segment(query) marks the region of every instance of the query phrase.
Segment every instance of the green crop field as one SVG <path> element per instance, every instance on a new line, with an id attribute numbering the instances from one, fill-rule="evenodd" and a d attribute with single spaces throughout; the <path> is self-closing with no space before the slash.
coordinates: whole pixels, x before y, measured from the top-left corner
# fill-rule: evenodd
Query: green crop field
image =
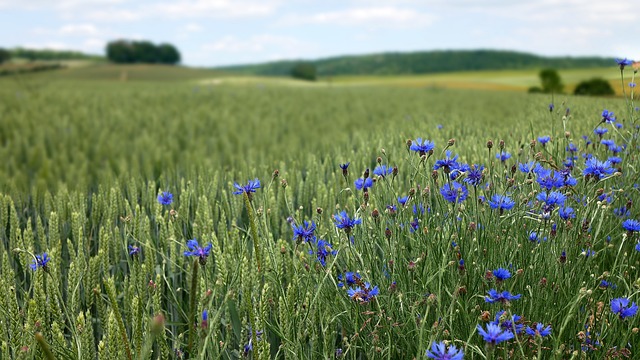
<path id="1" fill-rule="evenodd" d="M 638 293 L 640 289 L 638 111 L 628 86 L 622 98 L 533 95 L 518 91 L 536 83 L 536 72 L 453 74 L 395 78 L 337 78 L 310 86 L 284 79 L 234 77 L 207 70 L 151 66 L 96 66 L 0 78 L 0 289 L 0 359 L 270 359 L 420 359 L 425 357 L 459 359 L 618 359 L 639 357 Z M 560 72 L 568 85 L 592 76 L 587 71 Z M 620 71 L 614 66 L 591 74 L 619 82 Z M 631 71 L 625 70 L 625 84 L 631 81 Z"/>

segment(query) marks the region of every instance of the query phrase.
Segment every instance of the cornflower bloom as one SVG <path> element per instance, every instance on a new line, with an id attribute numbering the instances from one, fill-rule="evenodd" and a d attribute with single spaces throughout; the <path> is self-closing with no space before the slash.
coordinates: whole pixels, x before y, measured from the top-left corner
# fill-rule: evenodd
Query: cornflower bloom
<path id="1" fill-rule="evenodd" d="M 388 167 L 387 165 L 379 165 L 373 170 L 373 174 L 383 177 L 392 173 L 393 169 L 392 167 Z"/>
<path id="2" fill-rule="evenodd" d="M 503 281 L 508 279 L 511 277 L 511 273 L 506 269 L 502 268 L 498 268 L 498 269 L 492 271 L 493 276 L 499 281 Z"/>
<path id="3" fill-rule="evenodd" d="M 496 154 L 496 158 L 500 160 L 500 161 L 504 163 L 504 162 L 510 158 L 511 158 L 511 154 L 505 151 L 501 151 L 500 153 Z"/>
<path id="4" fill-rule="evenodd" d="M 444 342 L 432 342 L 430 350 L 425 351 L 428 358 L 440 360 L 463 360 L 464 353 L 463 353 L 462 349 L 458 349 L 453 345 L 449 345 L 448 350 Z"/>
<path id="5" fill-rule="evenodd" d="M 446 200 L 453 203 L 459 203 L 465 200 L 468 196 L 468 191 L 466 187 L 458 182 L 453 181 L 451 184 L 447 183 L 440 190 L 440 192 L 444 198 Z"/>
<path id="6" fill-rule="evenodd" d="M 490 322 L 491 323 L 499 326 L 503 329 L 513 332 L 516 334 L 520 334 L 524 328 L 524 324 L 518 323 L 522 318 L 521 316 L 515 314 L 514 313 L 510 319 L 505 315 L 506 311 L 502 310 L 498 312 L 497 311 L 494 321 Z"/>
<path id="7" fill-rule="evenodd" d="M 509 292 L 510 291 L 505 290 L 501 293 L 494 289 L 490 289 L 488 292 L 488 296 L 485 296 L 485 302 L 492 303 L 498 302 L 505 303 L 513 300 L 517 300 L 521 298 L 521 294 L 514 295 Z"/>
<path id="8" fill-rule="evenodd" d="M 339 165 L 342 170 L 342 171 L 344 177 L 348 176 L 348 168 L 350 164 L 350 162 L 345 162 L 347 163 L 341 164 Z"/>
<path id="9" fill-rule="evenodd" d="M 546 145 L 550 140 L 550 136 L 542 136 L 537 138 L 538 141 L 544 148 Z"/>
<path id="10" fill-rule="evenodd" d="M 576 216 L 574 209 L 571 207 L 563 207 L 558 210 L 559 217 L 563 219 L 563 220 L 567 220 L 571 218 L 575 218 Z"/>
<path id="11" fill-rule="evenodd" d="M 611 311 L 616 314 L 622 319 L 636 315 L 638 308 L 637 304 L 634 302 L 629 305 L 629 299 L 625 298 L 616 298 L 611 300 Z"/>
<path id="12" fill-rule="evenodd" d="M 614 116 L 614 112 L 611 112 L 606 109 L 604 109 L 601 115 L 602 115 L 602 121 L 600 122 L 612 124 L 616 122 L 616 117 Z"/>
<path id="13" fill-rule="evenodd" d="M 337 283 L 338 287 L 344 287 L 346 282 L 346 286 L 350 286 L 355 284 L 361 281 L 361 277 L 358 273 L 352 272 L 346 272 L 344 276 L 340 273 L 337 278 L 338 278 L 339 282 Z"/>
<path id="14" fill-rule="evenodd" d="M 483 172 L 484 168 L 484 166 L 474 164 L 473 166 L 469 168 L 467 175 L 464 179 L 463 181 L 475 187 L 476 187 L 482 183 L 484 176 Z"/>
<path id="15" fill-rule="evenodd" d="M 130 256 L 134 256 L 139 254 L 140 250 L 139 247 L 132 245 L 128 245 L 129 253 Z"/>
<path id="16" fill-rule="evenodd" d="M 540 193 L 535 198 L 540 201 L 544 201 L 546 205 L 552 209 L 556 206 L 563 206 L 566 200 L 566 195 L 556 191 L 553 191 L 548 193 L 544 192 Z"/>
<path id="17" fill-rule="evenodd" d="M 333 215 L 335 225 L 339 229 L 344 229 L 345 233 L 349 234 L 355 225 L 361 224 L 362 220 L 360 219 L 350 219 L 346 211 L 340 211 L 342 212 Z"/>
<path id="18" fill-rule="evenodd" d="M 609 149 L 610 147 L 615 145 L 615 141 L 611 139 L 602 139 L 600 143 L 605 146 Z"/>
<path id="19" fill-rule="evenodd" d="M 398 197 L 397 199 L 398 203 L 404 207 L 406 204 L 408 200 L 408 196 L 403 196 L 405 197 Z"/>
<path id="20" fill-rule="evenodd" d="M 515 206 L 515 202 L 512 199 L 505 195 L 501 195 L 495 194 L 492 197 L 492 199 L 488 201 L 489 204 L 492 209 L 498 209 L 501 215 L 505 210 L 510 210 Z"/>
<path id="21" fill-rule="evenodd" d="M 593 256 L 597 253 L 596 252 L 590 249 L 582 249 L 582 250 L 581 254 L 585 256 L 585 258 L 588 258 Z"/>
<path id="22" fill-rule="evenodd" d="M 417 139 L 413 141 L 410 147 L 410 150 L 414 151 L 419 153 L 420 156 L 424 155 L 433 150 L 435 146 L 434 143 L 425 139 L 423 142 L 422 138 L 417 138 Z"/>
<path id="23" fill-rule="evenodd" d="M 572 143 L 570 143 L 566 148 L 566 150 L 572 153 L 574 153 L 578 151 L 578 149 L 576 145 Z"/>
<path id="24" fill-rule="evenodd" d="M 435 164 L 434 165 L 433 170 L 437 170 L 441 168 L 443 168 L 444 172 L 447 173 L 452 172 L 450 171 L 456 169 L 460 166 L 459 165 L 457 161 L 458 157 L 458 155 L 451 157 L 452 156 L 452 152 L 448 150 L 446 152 L 446 157 L 443 159 L 437 160 Z"/>
<path id="25" fill-rule="evenodd" d="M 594 157 L 586 160 L 586 166 L 583 171 L 583 175 L 586 177 L 590 177 L 595 179 L 596 181 L 607 175 L 613 174 L 615 171 L 615 169 L 611 167 L 611 164 L 608 160 L 603 162 L 599 161 Z"/>
<path id="26" fill-rule="evenodd" d="M 525 332 L 529 335 L 533 337 L 539 336 L 542 337 L 546 337 L 550 335 L 552 330 L 551 326 L 549 325 L 545 327 L 543 323 L 537 323 L 534 329 L 528 326 L 526 327 Z"/>
<path id="27" fill-rule="evenodd" d="M 625 66 L 632 65 L 633 63 L 633 61 L 626 58 L 622 59 L 616 59 L 616 62 L 620 68 L 621 71 L 624 70 Z"/>
<path id="28" fill-rule="evenodd" d="M 200 247 L 198 242 L 195 238 L 187 241 L 187 246 L 190 251 L 184 251 L 184 256 L 193 256 L 198 257 L 200 264 L 204 266 L 209 255 L 210 255 L 210 251 L 212 247 L 212 243 L 210 243 L 205 247 Z"/>
<path id="29" fill-rule="evenodd" d="M 533 161 L 529 161 L 531 162 L 523 163 L 519 163 L 518 167 L 521 172 L 524 173 L 529 173 L 536 168 L 539 164 Z"/>
<path id="30" fill-rule="evenodd" d="M 631 233 L 633 232 L 640 231 L 640 222 L 634 219 L 628 219 L 623 222 L 622 227 L 626 230 Z"/>
<path id="31" fill-rule="evenodd" d="M 169 192 L 165 191 L 158 195 L 157 200 L 161 205 L 170 205 L 173 201 L 173 194 Z"/>
<path id="32" fill-rule="evenodd" d="M 314 232 L 316 228 L 316 224 L 312 221 L 311 223 L 305 220 L 302 225 L 296 227 L 295 223 L 292 224 L 293 234 L 293 239 L 298 243 L 303 242 L 307 242 L 312 240 L 314 236 Z"/>
<path id="33" fill-rule="evenodd" d="M 358 191 L 359 190 L 367 191 L 367 189 L 373 186 L 373 182 L 372 178 L 368 177 L 366 179 L 360 178 L 354 181 L 354 185 Z"/>
<path id="34" fill-rule="evenodd" d="M 371 283 L 360 284 L 357 288 L 352 288 L 346 291 L 351 299 L 362 304 L 368 303 L 375 298 L 375 296 L 379 294 L 379 290 L 378 286 L 371 287 Z"/>
<path id="35" fill-rule="evenodd" d="M 598 128 L 594 129 L 594 133 L 598 135 L 601 139 L 603 135 L 608 132 L 608 130 L 607 128 L 597 127 Z"/>
<path id="36" fill-rule="evenodd" d="M 496 345 L 504 341 L 514 338 L 513 332 L 507 331 L 502 331 L 501 327 L 491 323 L 486 324 L 486 331 L 482 326 L 478 324 L 477 327 L 478 333 L 483 337 L 484 341 L 491 345 Z"/>
<path id="37" fill-rule="evenodd" d="M 258 188 L 260 188 L 260 183 L 259 179 L 256 178 L 256 179 L 248 181 L 247 185 L 242 186 L 237 183 L 234 183 L 234 186 L 237 190 L 232 193 L 235 195 L 242 195 L 240 194 L 246 193 L 250 201 L 252 198 L 252 193 L 255 193 Z"/>
<path id="38" fill-rule="evenodd" d="M 42 268 L 45 272 L 46 271 L 48 270 L 47 265 L 51 258 L 50 258 L 46 252 L 45 252 L 41 255 L 36 254 L 35 257 L 30 265 L 30 268 L 35 272 L 38 268 Z"/>
<path id="39" fill-rule="evenodd" d="M 333 249 L 331 244 L 324 240 L 321 239 L 317 241 L 317 248 L 316 255 L 317 259 L 321 264 L 324 268 L 326 265 L 326 259 L 328 255 L 336 255 L 337 251 Z M 310 249 L 310 253 L 314 253 L 311 251 Z"/>
<path id="40" fill-rule="evenodd" d="M 208 310 L 206 309 L 205 308 L 202 312 L 202 316 L 201 327 L 202 329 L 206 329 L 208 326 Z"/>

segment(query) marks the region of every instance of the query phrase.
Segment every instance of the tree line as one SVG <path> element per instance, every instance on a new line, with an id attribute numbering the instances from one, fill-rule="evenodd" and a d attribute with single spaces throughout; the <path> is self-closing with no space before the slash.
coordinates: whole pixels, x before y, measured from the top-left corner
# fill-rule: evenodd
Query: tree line
<path id="1" fill-rule="evenodd" d="M 106 47 L 106 55 L 109 60 L 116 63 L 148 63 L 175 64 L 179 63 L 181 58 L 180 54 L 176 47 L 171 44 L 165 43 L 156 45 L 149 41 L 139 41 L 117 40 L 108 43 Z"/>

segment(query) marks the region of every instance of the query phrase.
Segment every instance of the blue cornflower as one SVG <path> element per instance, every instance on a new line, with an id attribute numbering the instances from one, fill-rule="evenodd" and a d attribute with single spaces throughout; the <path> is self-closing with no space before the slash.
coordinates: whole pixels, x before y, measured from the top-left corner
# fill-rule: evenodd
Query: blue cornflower
<path id="1" fill-rule="evenodd" d="M 520 171 L 524 173 L 528 173 L 535 169 L 539 164 L 533 161 L 529 161 L 531 162 L 523 163 L 519 163 L 518 167 Z"/>
<path id="2" fill-rule="evenodd" d="M 469 172 L 471 168 L 468 164 L 458 164 L 458 166 L 454 168 L 451 169 L 449 176 L 451 180 L 456 180 L 459 176 Z"/>
<path id="3" fill-rule="evenodd" d="M 341 164 L 338 166 L 342 169 L 342 173 L 345 178 L 345 181 L 348 174 L 348 168 L 350 164 L 350 162 L 345 162 L 347 163 Z"/>
<path id="4" fill-rule="evenodd" d="M 50 258 L 46 252 L 45 252 L 41 255 L 36 254 L 35 257 L 30 265 L 31 269 L 35 271 L 39 268 L 41 268 L 46 271 L 48 270 L 47 265 L 51 258 Z"/>
<path id="5" fill-rule="evenodd" d="M 528 326 L 526 327 L 525 332 L 529 335 L 534 337 L 538 336 L 543 337 L 549 336 L 551 333 L 552 329 L 550 325 L 544 327 L 544 324 L 540 323 L 536 323 L 535 330 Z"/>
<path id="6" fill-rule="evenodd" d="M 550 140 L 551 139 L 550 136 L 542 136 L 537 138 L 538 142 L 544 147 Z"/>
<path id="7" fill-rule="evenodd" d="M 477 326 L 478 333 L 483 337 L 484 341 L 492 345 L 500 344 L 498 343 L 512 339 L 515 336 L 513 332 L 507 331 L 502 331 L 501 327 L 491 323 L 486 324 L 486 332 L 479 323 Z"/>
<path id="8" fill-rule="evenodd" d="M 260 183 L 259 179 L 256 178 L 256 179 L 248 181 L 247 185 L 242 186 L 237 183 L 234 183 L 234 186 L 237 190 L 233 192 L 233 194 L 238 195 L 245 193 L 246 193 L 250 200 L 251 200 L 251 194 L 256 192 L 257 189 L 260 188 Z"/>
<path id="9" fill-rule="evenodd" d="M 607 159 L 608 163 L 609 162 L 613 165 L 619 164 L 623 161 L 622 160 L 620 157 L 614 156 L 612 156 Z"/>
<path id="10" fill-rule="evenodd" d="M 622 227 L 629 232 L 640 231 L 640 222 L 634 219 L 628 219 L 623 222 Z"/>
<path id="11" fill-rule="evenodd" d="M 492 303 L 498 302 L 505 303 L 509 301 L 516 300 L 520 299 L 522 294 L 512 295 L 509 291 L 505 290 L 501 293 L 494 289 L 490 289 L 488 292 L 488 296 L 485 296 L 485 302 Z"/>
<path id="12" fill-rule="evenodd" d="M 614 117 L 614 112 L 611 112 L 606 109 L 604 109 L 601 115 L 602 115 L 602 120 L 601 122 L 611 123 L 615 123 L 616 119 L 615 115 Z"/>
<path id="13" fill-rule="evenodd" d="M 405 197 L 398 197 L 397 199 L 398 203 L 404 207 L 406 204 L 408 200 L 408 196 L 403 196 Z"/>
<path id="14" fill-rule="evenodd" d="M 640 252 L 640 243 L 637 243 L 635 247 L 635 250 L 639 252 Z"/>
<path id="15" fill-rule="evenodd" d="M 316 227 L 316 223 L 312 221 L 310 224 L 306 219 L 303 223 L 303 225 L 297 226 L 294 224 L 292 224 L 293 232 L 293 239 L 297 242 L 305 242 L 312 241 Z"/>
<path id="16" fill-rule="evenodd" d="M 383 177 L 393 172 L 393 168 L 386 165 L 379 165 L 373 170 L 373 174 Z"/>
<path id="17" fill-rule="evenodd" d="M 609 146 L 608 149 L 610 151 L 615 155 L 616 155 L 621 152 L 622 152 L 623 148 L 623 147 L 614 144 L 614 145 Z"/>
<path id="18" fill-rule="evenodd" d="M 462 349 L 457 349 L 455 345 L 451 345 L 447 348 L 444 342 L 432 342 L 430 350 L 425 351 L 428 358 L 440 360 L 463 360 L 464 353 Z"/>
<path id="19" fill-rule="evenodd" d="M 413 213 L 416 215 L 421 215 L 425 213 L 425 209 L 423 205 L 424 204 L 414 204 L 413 207 Z"/>
<path id="20" fill-rule="evenodd" d="M 611 300 L 611 311 L 616 314 L 620 316 L 623 320 L 625 318 L 634 316 L 638 310 L 638 306 L 634 301 L 629 307 L 629 299 L 625 298 L 616 298 Z"/>
<path id="21" fill-rule="evenodd" d="M 504 210 L 510 210 L 515 206 L 515 202 L 512 199 L 505 195 L 493 194 L 492 199 L 488 201 L 489 204 L 492 209 L 499 209 L 500 213 L 501 214 L 502 214 Z"/>
<path id="22" fill-rule="evenodd" d="M 616 285 L 612 283 L 607 281 L 607 280 L 602 279 L 599 284 L 598 287 L 602 289 L 608 289 L 606 288 L 616 289 L 617 287 Z"/>
<path id="23" fill-rule="evenodd" d="M 553 112 L 553 111 L 555 107 L 553 103 L 550 103 L 548 106 L 549 112 Z"/>
<path id="24" fill-rule="evenodd" d="M 571 218 L 575 218 L 576 216 L 574 209 L 571 207 L 563 207 L 558 210 L 559 217 L 563 219 L 563 220 L 567 220 Z"/>
<path id="25" fill-rule="evenodd" d="M 594 133 L 601 137 L 606 133 L 608 132 L 608 130 L 607 128 L 597 127 L 598 128 L 594 129 Z"/>
<path id="26" fill-rule="evenodd" d="M 346 282 L 346 286 L 350 286 L 355 284 L 359 282 L 361 280 L 361 276 L 357 273 L 353 272 L 346 272 L 344 276 L 340 273 L 337 278 L 338 278 L 339 282 L 337 283 L 338 287 L 344 287 Z"/>
<path id="27" fill-rule="evenodd" d="M 417 152 L 422 156 L 429 152 L 433 150 L 435 146 L 433 142 L 430 141 L 425 139 L 424 141 L 420 138 L 415 139 L 417 140 L 412 141 L 412 143 L 410 147 L 410 150 Z"/>
<path id="28" fill-rule="evenodd" d="M 443 125 L 439 124 L 437 126 L 438 131 L 439 129 L 440 131 L 443 127 Z"/>
<path id="29" fill-rule="evenodd" d="M 190 251 L 184 251 L 184 256 L 193 256 L 198 257 L 201 265 L 205 265 L 207 258 L 210 254 L 210 251 L 212 247 L 212 243 L 210 243 L 205 247 L 200 247 L 198 242 L 195 238 L 187 241 L 187 246 Z"/>
<path id="30" fill-rule="evenodd" d="M 447 173 L 459 167 L 459 165 L 457 161 L 458 157 L 458 155 L 451 157 L 452 156 L 452 152 L 448 150 L 446 152 L 446 158 L 442 159 L 436 161 L 433 168 L 435 170 L 441 169 L 442 167 L 446 174 Z"/>
<path id="31" fill-rule="evenodd" d="M 582 249 L 582 250 L 581 254 L 585 256 L 585 258 L 588 258 L 593 256 L 597 253 L 596 252 L 590 249 Z"/>
<path id="32" fill-rule="evenodd" d="M 511 277 L 511 273 L 506 269 L 502 268 L 498 268 L 498 269 L 492 271 L 493 276 L 498 280 L 501 281 L 503 281 L 510 278 Z"/>
<path id="33" fill-rule="evenodd" d="M 347 290 L 347 295 L 355 301 L 363 304 L 369 302 L 375 298 L 375 296 L 379 294 L 379 289 L 376 285 L 372 288 L 370 283 L 366 283 L 358 287 Z"/>
<path id="34" fill-rule="evenodd" d="M 602 139 L 600 143 L 608 148 L 612 147 L 610 146 L 615 146 L 615 141 L 611 139 Z"/>
<path id="35" fill-rule="evenodd" d="M 340 211 L 342 212 L 333 215 L 335 225 L 338 229 L 342 229 L 348 234 L 350 233 L 352 228 L 356 225 L 361 224 L 362 220 L 360 219 L 350 219 L 346 211 Z"/>
<path id="36" fill-rule="evenodd" d="M 511 154 L 505 151 L 501 151 L 500 153 L 496 154 L 496 158 L 500 160 L 502 162 L 504 162 L 510 158 L 511 158 Z"/>
<path id="37" fill-rule="evenodd" d="M 535 198 L 540 201 L 544 201 L 546 205 L 552 208 L 555 206 L 563 206 L 566 200 L 566 195 L 556 191 L 553 191 L 548 193 L 544 192 L 540 193 Z"/>
<path id="38" fill-rule="evenodd" d="M 203 309 L 201 317 L 202 317 L 201 324 L 201 328 L 206 329 L 208 326 L 208 311 L 207 309 Z"/>
<path id="39" fill-rule="evenodd" d="M 578 151 L 578 149 L 576 145 L 572 143 L 568 143 L 570 144 L 566 147 L 566 150 L 572 153 L 574 153 Z"/>
<path id="40" fill-rule="evenodd" d="M 631 214 L 629 210 L 626 206 L 622 206 L 614 209 L 613 212 L 615 216 L 622 218 L 626 218 L 631 216 Z"/>
<path id="41" fill-rule="evenodd" d="M 539 242 L 538 236 L 537 232 L 533 231 L 531 231 L 529 235 L 529 240 L 533 242 Z"/>
<path id="42" fill-rule="evenodd" d="M 468 191 L 466 187 L 458 182 L 454 182 L 448 183 L 443 186 L 440 191 L 445 200 L 455 203 L 459 203 L 465 200 L 468 196 Z"/>
<path id="43" fill-rule="evenodd" d="M 636 83 L 632 82 L 631 82 L 628 84 L 630 88 L 634 88 L 636 87 Z"/>
<path id="44" fill-rule="evenodd" d="M 626 58 L 622 59 L 616 59 L 616 63 L 619 65 L 620 69 L 620 70 L 624 70 L 624 67 L 633 64 L 633 61 Z"/>
<path id="45" fill-rule="evenodd" d="M 357 190 L 365 190 L 372 187 L 373 186 L 373 182 L 372 178 L 368 177 L 366 178 L 359 178 L 354 182 L 354 186 L 355 186 Z"/>
<path id="46" fill-rule="evenodd" d="M 158 195 L 157 200 L 161 205 L 170 205 L 173 201 L 173 194 L 169 192 L 165 191 Z"/>
<path id="47" fill-rule="evenodd" d="M 502 310 L 498 312 L 497 311 L 494 321 L 489 323 L 500 326 L 501 328 L 515 333 L 515 334 L 519 334 L 522 332 L 524 325 L 520 323 L 522 317 L 518 315 L 513 314 L 510 320 L 507 316 L 503 316 L 506 312 Z"/>
<path id="48" fill-rule="evenodd" d="M 326 259 L 328 255 L 336 255 L 337 251 L 333 249 L 331 244 L 324 240 L 321 239 L 317 241 L 317 249 L 316 253 L 317 259 L 321 264 L 324 268 L 326 265 Z"/>
<path id="49" fill-rule="evenodd" d="M 469 168 L 467 175 L 464 179 L 463 181 L 475 187 L 479 185 L 482 183 L 484 176 L 483 172 L 484 168 L 484 166 L 475 164 Z"/>
<path id="50" fill-rule="evenodd" d="M 132 245 L 128 245 L 129 253 L 130 256 L 138 255 L 140 251 L 139 247 Z"/>
<path id="51" fill-rule="evenodd" d="M 565 179 L 561 173 L 545 168 L 538 164 L 533 170 L 536 175 L 536 181 L 543 189 L 550 190 L 554 188 L 559 188 L 565 185 Z"/>
<path id="52" fill-rule="evenodd" d="M 603 162 L 599 161 L 594 157 L 587 160 L 585 164 L 586 166 L 583 172 L 584 177 L 592 177 L 598 180 L 607 175 L 609 175 L 615 172 L 615 169 L 611 167 L 611 163 L 608 161 Z"/>

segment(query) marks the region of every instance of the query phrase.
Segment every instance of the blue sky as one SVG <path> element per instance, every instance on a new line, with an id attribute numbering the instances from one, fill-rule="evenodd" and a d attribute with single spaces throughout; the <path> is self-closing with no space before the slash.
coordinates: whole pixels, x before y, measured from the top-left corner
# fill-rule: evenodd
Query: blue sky
<path id="1" fill-rule="evenodd" d="M 0 47 L 17 47 L 68 49 L 103 55 L 106 42 L 119 38 L 148 40 L 173 43 L 180 50 L 184 65 L 211 66 L 259 62 L 294 58 L 310 59 L 347 54 L 359 54 L 389 51 L 415 51 L 441 49 L 507 49 L 546 55 L 591 55 L 640 58 L 640 43 L 638 33 L 640 8 L 631 0 L 607 1 L 579 0 L 488 0 L 484 1 L 464 0 L 344 0 L 340 1 L 282 0 L 37 0 L 0 0 Z"/>

